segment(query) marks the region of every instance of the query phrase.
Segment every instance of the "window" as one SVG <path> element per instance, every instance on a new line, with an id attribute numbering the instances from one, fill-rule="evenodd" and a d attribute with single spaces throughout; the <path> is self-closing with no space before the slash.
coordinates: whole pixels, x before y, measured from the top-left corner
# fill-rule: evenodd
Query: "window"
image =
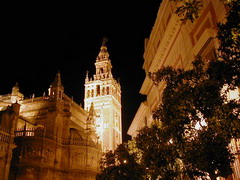
<path id="1" fill-rule="evenodd" d="M 106 94 L 109 95 L 110 90 L 108 86 L 106 89 Z"/>
<path id="2" fill-rule="evenodd" d="M 86 96 L 88 99 L 90 96 L 90 90 L 88 90 Z"/>
<path id="3" fill-rule="evenodd" d="M 202 57 L 205 62 L 208 63 L 211 61 L 213 61 L 217 59 L 216 50 L 216 49 L 214 45 L 213 38 L 209 38 L 203 46 L 201 50 L 199 51 L 198 55 Z"/>
<path id="4" fill-rule="evenodd" d="M 97 85 L 96 88 L 96 96 L 100 96 L 100 85 Z"/>
<path id="5" fill-rule="evenodd" d="M 94 90 L 92 88 L 91 93 L 91 97 L 94 97 Z"/>
<path id="6" fill-rule="evenodd" d="M 102 90 L 102 95 L 105 95 L 105 87 L 103 87 Z"/>

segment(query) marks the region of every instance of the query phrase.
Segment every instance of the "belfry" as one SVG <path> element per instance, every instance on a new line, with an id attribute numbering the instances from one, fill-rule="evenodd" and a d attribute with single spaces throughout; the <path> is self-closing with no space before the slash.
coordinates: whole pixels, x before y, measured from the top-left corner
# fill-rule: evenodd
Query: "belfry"
<path id="1" fill-rule="evenodd" d="M 103 151 L 112 150 L 116 149 L 117 145 L 122 143 L 122 133 L 121 110 L 121 88 L 119 83 L 114 78 L 112 74 L 112 66 L 111 61 L 109 58 L 109 54 L 106 45 L 107 40 L 108 39 L 104 38 L 98 55 L 95 64 L 96 72 L 93 76 L 93 78 L 89 78 L 87 71 L 85 82 L 85 86 L 84 109 L 88 112 L 90 109 L 91 105 L 93 105 L 97 116 L 96 121 L 96 130 L 99 137 L 100 143 L 101 141 Z"/>

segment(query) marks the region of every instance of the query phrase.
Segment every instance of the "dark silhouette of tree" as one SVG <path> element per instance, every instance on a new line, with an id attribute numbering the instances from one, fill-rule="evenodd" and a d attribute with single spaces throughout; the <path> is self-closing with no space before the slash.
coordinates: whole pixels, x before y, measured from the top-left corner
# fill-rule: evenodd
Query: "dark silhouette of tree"
<path id="1" fill-rule="evenodd" d="M 181 2 L 181 5 L 177 7 L 175 13 L 180 17 L 182 22 L 185 23 L 190 20 L 192 22 L 194 22 L 199 16 L 199 12 L 202 7 L 202 3 L 201 0 L 171 0 L 176 2 Z"/>
<path id="2" fill-rule="evenodd" d="M 162 130 L 161 126 L 156 123 L 151 126 L 152 127 L 147 127 L 147 126 L 140 130 L 138 134 L 134 140 L 135 140 L 136 144 L 136 146 L 141 152 L 140 162 L 145 170 L 146 174 L 146 177 L 150 179 L 159 179 L 166 180 L 173 179 L 179 176 L 179 175 L 181 171 L 181 162 L 179 161 L 178 154 L 174 152 L 175 147 L 173 146 L 176 146 L 170 142 L 172 141 L 168 141 L 165 137 L 164 131 Z"/>
<path id="3" fill-rule="evenodd" d="M 144 172 L 141 167 L 135 160 L 134 156 L 129 153 L 129 151 L 127 143 L 124 143 L 119 145 L 115 151 L 109 151 L 104 154 L 101 160 L 100 166 L 101 168 L 101 172 L 97 177 L 98 180 L 141 180 Z"/>

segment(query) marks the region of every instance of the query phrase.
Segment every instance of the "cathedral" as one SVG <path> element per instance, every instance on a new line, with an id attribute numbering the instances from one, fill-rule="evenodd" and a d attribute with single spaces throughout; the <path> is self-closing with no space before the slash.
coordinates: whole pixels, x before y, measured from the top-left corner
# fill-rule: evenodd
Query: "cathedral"
<path id="1" fill-rule="evenodd" d="M 87 72 L 85 84 L 84 107 L 76 103 L 64 93 L 64 87 L 61 81 L 61 76 L 59 71 L 48 89 L 48 94 L 38 97 L 25 98 L 21 92 L 17 83 L 12 89 L 11 93 L 4 95 L 0 95 L 0 180 L 8 180 L 6 179 L 14 180 L 65 180 L 94 179 L 100 170 L 99 163 L 102 153 L 116 148 L 118 144 L 122 143 L 121 108 L 121 88 L 119 83 L 114 78 L 111 71 L 112 67 L 106 45 L 106 41 L 104 39 L 95 63 L 96 72 L 91 79 Z"/>

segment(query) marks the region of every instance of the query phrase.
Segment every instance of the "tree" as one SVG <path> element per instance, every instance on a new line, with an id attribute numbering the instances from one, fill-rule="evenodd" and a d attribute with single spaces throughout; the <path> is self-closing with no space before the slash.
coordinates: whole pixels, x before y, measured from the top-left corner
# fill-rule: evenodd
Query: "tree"
<path id="1" fill-rule="evenodd" d="M 229 87 L 234 88 L 232 87 L 240 86 L 240 73 L 239 75 L 240 69 L 240 22 L 239 24 L 240 13 L 239 8 L 240 10 L 240 2 L 237 0 L 228 0 L 230 1 L 226 4 L 229 9 L 226 19 L 226 23 L 219 23 L 218 26 L 218 33 L 217 38 L 218 38 L 220 42 L 220 46 L 218 50 L 219 54 L 219 59 L 223 61 L 224 62 L 222 66 L 225 66 L 224 70 L 224 76 L 226 77 L 221 77 L 220 73 L 216 76 L 219 77 L 219 76 L 224 79 L 225 83 L 229 84 Z"/>
<path id="2" fill-rule="evenodd" d="M 217 176 L 221 176 L 225 177 L 231 174 L 231 164 L 233 157 L 228 146 L 232 138 L 240 138 L 240 124 L 239 117 L 240 105 L 237 100 L 228 101 L 225 94 L 229 91 L 221 92 L 225 84 L 225 78 L 218 79 L 220 78 L 211 72 L 217 70 L 215 65 L 220 62 L 212 62 L 210 66 L 204 70 L 204 65 L 202 59 L 198 59 L 193 62 L 193 69 L 189 70 L 178 69 L 176 70 L 170 67 L 163 68 L 156 72 L 151 74 L 150 77 L 157 83 L 164 80 L 167 83 L 163 93 L 162 102 L 154 114 L 154 118 L 160 121 L 162 126 L 162 134 L 166 142 L 171 140 L 175 144 L 173 154 L 181 159 L 185 169 L 189 176 L 205 176 L 209 175 L 214 180 Z M 233 76 L 231 81 L 234 81 L 235 76 Z M 198 124 L 199 128 L 196 127 Z"/>
<path id="3" fill-rule="evenodd" d="M 213 131 L 209 130 L 204 130 L 199 132 L 199 134 L 194 141 L 190 142 L 190 144 L 185 147 L 185 152 L 183 158 L 184 163 L 187 167 L 187 174 L 192 178 L 196 177 L 194 176 L 199 176 L 204 177 L 208 175 L 212 178 L 210 179 L 215 179 L 219 176 L 226 177 L 230 174 L 232 173 L 232 172 L 230 165 L 231 161 L 232 163 L 233 158 L 232 154 L 229 152 L 228 145 L 223 136 L 223 135 L 219 134 L 215 134 Z M 208 174 L 204 173 L 208 171 Z"/>
<path id="4" fill-rule="evenodd" d="M 176 178 L 180 174 L 181 168 L 181 164 L 177 155 L 174 151 L 174 144 L 171 143 L 171 141 L 167 141 L 164 137 L 165 136 L 164 132 L 159 124 L 155 123 L 150 127 L 147 127 L 147 126 L 140 130 L 138 134 L 134 140 L 136 143 L 136 147 L 141 151 L 140 162 L 145 170 L 146 172 L 146 177 L 152 179 L 158 179 L 167 180 Z"/>
<path id="5" fill-rule="evenodd" d="M 135 161 L 135 157 L 129 153 L 128 143 L 124 143 L 119 145 L 115 151 L 109 151 L 105 153 L 102 157 L 100 164 L 101 170 L 101 172 L 97 177 L 98 180 L 118 180 L 116 179 L 123 180 L 141 180 L 144 172 L 139 164 Z"/>
<path id="6" fill-rule="evenodd" d="M 231 172 L 231 164 L 233 157 L 228 147 L 232 137 L 238 138 L 240 134 L 239 109 L 240 107 L 236 100 L 227 102 L 225 96 L 222 96 L 221 90 L 224 84 L 223 82 L 217 80 L 208 74 L 210 66 L 205 71 L 203 62 L 200 58 L 193 62 L 193 69 L 189 70 L 178 69 L 176 70 L 170 67 L 163 68 L 149 76 L 157 83 L 163 80 L 166 82 L 166 87 L 163 92 L 162 102 L 159 107 L 154 113 L 154 118 L 160 121 L 162 130 L 161 134 L 164 142 L 172 141 L 173 148 L 170 152 L 173 157 L 177 157 L 181 160 L 185 172 L 190 177 L 198 176 L 205 177 L 209 175 L 213 180 L 218 176 L 227 177 Z M 158 141 L 159 145 L 154 147 L 163 147 L 162 141 Z"/>

